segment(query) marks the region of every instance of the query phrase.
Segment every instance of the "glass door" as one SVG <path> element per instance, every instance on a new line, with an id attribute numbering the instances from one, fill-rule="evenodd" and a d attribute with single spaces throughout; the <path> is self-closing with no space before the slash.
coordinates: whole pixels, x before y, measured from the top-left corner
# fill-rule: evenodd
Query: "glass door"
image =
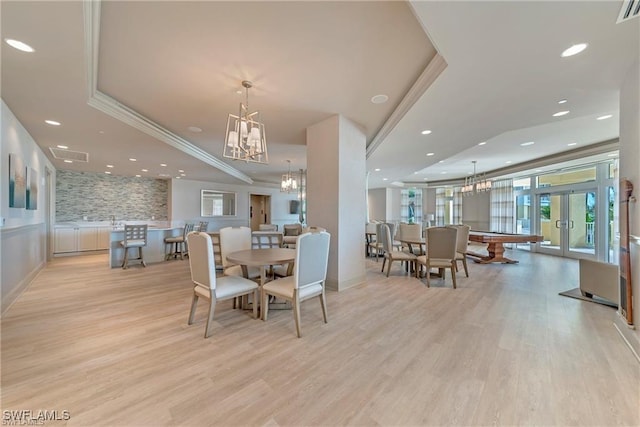
<path id="1" fill-rule="evenodd" d="M 592 190 L 563 192 L 555 193 L 543 193 L 538 196 L 539 219 L 538 228 L 544 237 L 539 246 L 540 252 L 567 257 L 596 259 L 596 241 L 597 235 L 596 206 L 596 189 Z"/>

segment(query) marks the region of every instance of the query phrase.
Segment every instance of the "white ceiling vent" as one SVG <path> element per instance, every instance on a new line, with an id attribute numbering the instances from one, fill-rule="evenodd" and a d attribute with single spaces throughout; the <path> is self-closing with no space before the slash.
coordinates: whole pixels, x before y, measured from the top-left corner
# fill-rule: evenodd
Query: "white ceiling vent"
<path id="1" fill-rule="evenodd" d="M 621 10 L 616 23 L 620 23 L 627 20 L 640 16 L 640 0 L 623 0 Z"/>
<path id="2" fill-rule="evenodd" d="M 88 153 L 56 148 L 52 147 L 49 147 L 50 150 L 54 157 L 54 158 L 62 160 L 68 160 L 82 162 L 89 162 L 89 155 Z"/>

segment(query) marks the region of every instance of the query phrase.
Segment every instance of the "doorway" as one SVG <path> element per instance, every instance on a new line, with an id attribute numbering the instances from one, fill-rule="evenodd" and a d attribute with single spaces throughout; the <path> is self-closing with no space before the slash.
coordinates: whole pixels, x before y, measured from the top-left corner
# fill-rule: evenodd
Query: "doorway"
<path id="1" fill-rule="evenodd" d="M 548 193 L 540 193 L 537 198 L 539 215 L 538 220 L 538 229 L 545 239 L 539 244 L 539 252 L 566 257 L 596 259 L 596 253 L 598 234 L 597 205 L 597 190 L 593 189 Z"/>
<path id="2" fill-rule="evenodd" d="M 258 231 L 260 224 L 271 224 L 271 195 L 250 194 L 250 221 L 251 231 Z"/>

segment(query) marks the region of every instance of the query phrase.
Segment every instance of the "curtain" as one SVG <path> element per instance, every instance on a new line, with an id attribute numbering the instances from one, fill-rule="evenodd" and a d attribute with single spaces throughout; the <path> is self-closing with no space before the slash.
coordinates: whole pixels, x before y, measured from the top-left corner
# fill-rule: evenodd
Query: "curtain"
<path id="1" fill-rule="evenodd" d="M 462 199 L 463 195 L 462 194 L 461 187 L 455 187 L 453 194 L 453 220 L 452 224 L 462 224 Z"/>
<path id="2" fill-rule="evenodd" d="M 490 196 L 490 207 L 491 217 L 490 215 L 491 226 L 490 230 L 494 232 L 513 233 L 514 213 L 514 205 L 513 182 L 512 178 L 503 180 L 493 181 Z"/>
<path id="3" fill-rule="evenodd" d="M 436 188 L 436 211 L 435 226 L 442 226 L 445 224 L 444 220 L 445 214 L 446 192 L 445 188 L 439 187 L 441 188 Z"/>

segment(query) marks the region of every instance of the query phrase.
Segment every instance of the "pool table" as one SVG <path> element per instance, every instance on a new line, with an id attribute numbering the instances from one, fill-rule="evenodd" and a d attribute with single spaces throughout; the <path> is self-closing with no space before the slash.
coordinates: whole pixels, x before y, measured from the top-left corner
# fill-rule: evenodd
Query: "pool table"
<path id="1" fill-rule="evenodd" d="M 474 231 L 470 231 L 469 236 L 470 241 L 481 243 L 487 243 L 488 256 L 470 252 L 467 252 L 467 255 L 477 258 L 475 262 L 484 264 L 497 262 L 511 264 L 518 263 L 518 261 L 507 258 L 503 256 L 504 252 L 504 243 L 510 243 L 539 242 L 543 240 L 543 236 L 537 235 L 516 234 Z"/>

